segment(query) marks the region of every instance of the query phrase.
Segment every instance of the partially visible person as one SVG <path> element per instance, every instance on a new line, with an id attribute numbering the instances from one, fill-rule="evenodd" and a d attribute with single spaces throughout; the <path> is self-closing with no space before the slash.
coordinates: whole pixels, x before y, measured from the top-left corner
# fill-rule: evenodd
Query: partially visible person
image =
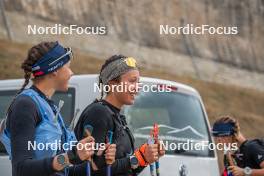
<path id="1" fill-rule="evenodd" d="M 227 168 L 235 176 L 264 176 L 264 140 L 260 139 L 249 140 L 245 138 L 240 129 L 239 122 L 235 118 L 228 116 L 223 116 L 214 122 L 212 132 L 215 139 L 216 143 L 222 143 L 227 145 L 225 146 L 234 146 L 232 144 L 237 144 L 238 150 L 234 152 L 231 156 L 233 157 L 234 161 L 234 165 Z M 223 173 L 224 176 L 227 173 Z"/>
<path id="2" fill-rule="evenodd" d="M 22 64 L 21 68 L 23 69 L 25 81 L 22 87 L 18 92 L 11 104 L 8 110 L 6 119 L 2 124 L 2 132 L 0 135 L 2 141 L 11 159 L 12 165 L 12 176 L 34 176 L 67 175 L 71 176 L 75 175 L 86 176 L 86 161 L 90 161 L 94 153 L 93 149 L 94 141 L 93 137 L 89 136 L 81 138 L 77 144 L 85 145 L 88 147 L 75 147 L 69 148 L 71 144 L 77 142 L 74 133 L 67 128 L 60 113 L 60 109 L 63 103 L 57 107 L 51 98 L 56 91 L 68 91 L 68 83 L 73 73 L 70 67 L 70 64 L 73 57 L 71 48 L 65 48 L 57 42 L 43 42 L 34 46 L 28 51 L 28 55 Z M 106 154 L 109 160 L 114 161 L 115 155 L 115 150 L 107 150 Z M 31 79 L 33 84 L 30 88 L 26 88 Z M 36 148 L 30 147 L 30 144 L 37 146 Z M 44 148 L 39 148 L 38 146 L 44 146 Z"/>
<path id="3" fill-rule="evenodd" d="M 110 90 L 107 92 L 102 92 L 101 99 L 97 100 L 91 104 L 83 111 L 75 128 L 75 132 L 77 139 L 83 138 L 83 132 L 84 126 L 89 125 L 94 126 L 93 136 L 96 142 L 104 142 L 106 139 L 106 135 L 108 131 L 113 131 L 113 140 L 116 145 L 117 152 L 116 153 L 116 160 L 112 166 L 112 174 L 116 176 L 123 176 L 138 175 L 145 167 L 154 162 L 164 155 L 165 150 L 159 147 L 159 144 L 142 144 L 140 148 L 135 148 L 135 143 L 133 135 L 127 125 L 126 118 L 120 111 L 124 105 L 131 105 L 134 103 L 138 90 L 138 84 L 140 75 L 135 58 L 120 55 L 114 55 L 105 61 L 105 62 L 102 66 L 99 77 L 99 86 L 109 86 Z M 94 172 L 94 176 L 106 176 L 106 169 L 102 169 L 98 172 Z M 108 163 L 98 157 L 96 164 L 105 167 Z M 124 88 L 118 90 L 118 86 Z M 122 90 L 124 91 L 117 91 Z"/>

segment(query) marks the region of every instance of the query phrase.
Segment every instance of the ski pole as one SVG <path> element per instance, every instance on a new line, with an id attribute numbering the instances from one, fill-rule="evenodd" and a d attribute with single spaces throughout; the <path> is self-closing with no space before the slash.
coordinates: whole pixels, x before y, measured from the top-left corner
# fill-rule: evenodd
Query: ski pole
<path id="1" fill-rule="evenodd" d="M 112 131 L 108 131 L 107 136 L 109 144 L 112 144 L 113 132 Z M 107 165 L 107 176 L 111 176 L 111 165 Z"/>
<path id="2" fill-rule="evenodd" d="M 154 171 L 154 164 L 152 163 L 151 162 L 149 166 L 150 168 L 150 174 L 151 176 L 155 176 Z M 153 135 L 153 130 L 151 130 L 150 137 L 148 140 L 148 144 L 154 144 Z"/>
<path id="3" fill-rule="evenodd" d="M 224 164 L 225 168 L 224 175 L 229 176 L 233 176 L 232 172 L 228 169 L 230 165 L 231 166 L 234 166 L 235 164 L 229 151 L 228 150 L 224 150 Z"/>
<path id="4" fill-rule="evenodd" d="M 93 127 L 90 125 L 86 125 L 84 128 L 84 133 L 85 133 L 87 137 L 92 135 Z M 89 160 L 87 161 L 86 170 L 86 176 L 91 176 L 91 165 Z"/>
<path id="5" fill-rule="evenodd" d="M 236 166 L 237 164 L 235 160 L 234 160 L 230 151 L 227 151 L 227 158 L 229 162 L 229 165 L 232 166 Z"/>
<path id="6" fill-rule="evenodd" d="M 159 128 L 157 123 L 155 123 L 153 127 L 153 137 L 156 144 L 158 144 L 158 138 L 159 132 Z M 155 163 L 156 171 L 156 176 L 160 176 L 160 171 L 159 167 L 160 167 L 159 161 L 158 159 Z"/>

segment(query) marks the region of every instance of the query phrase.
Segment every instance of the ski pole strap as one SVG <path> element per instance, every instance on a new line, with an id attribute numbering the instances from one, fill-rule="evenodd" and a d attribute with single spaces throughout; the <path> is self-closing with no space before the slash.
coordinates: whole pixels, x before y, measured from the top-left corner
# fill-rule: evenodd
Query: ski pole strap
<path id="1" fill-rule="evenodd" d="M 143 154 L 144 154 L 147 146 L 147 144 L 143 144 L 140 148 L 135 151 L 135 155 L 139 162 L 139 165 L 144 167 L 148 165 L 148 163 L 145 158 Z"/>

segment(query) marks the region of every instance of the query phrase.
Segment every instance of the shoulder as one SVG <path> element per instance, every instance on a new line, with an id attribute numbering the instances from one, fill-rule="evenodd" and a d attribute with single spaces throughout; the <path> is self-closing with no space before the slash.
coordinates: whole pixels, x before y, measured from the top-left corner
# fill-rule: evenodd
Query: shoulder
<path id="1" fill-rule="evenodd" d="M 26 95 L 18 95 L 13 102 L 10 108 L 12 110 L 10 111 L 15 110 L 19 108 L 20 110 L 21 108 L 26 110 L 29 109 L 34 109 L 36 110 L 37 108 L 35 103 L 33 99 L 30 97 Z"/>
<path id="2" fill-rule="evenodd" d="M 252 150 L 256 149 L 261 148 L 264 150 L 264 140 L 259 139 L 256 139 L 252 140 L 248 140 L 245 145 L 248 150 Z"/>
<path id="3" fill-rule="evenodd" d="M 100 115 L 104 115 L 108 116 L 111 115 L 111 111 L 105 106 L 108 106 L 101 103 L 97 102 L 95 102 L 87 106 L 85 110 L 83 112 L 84 115 L 89 115 L 93 114 Z"/>
<path id="4" fill-rule="evenodd" d="M 256 140 L 251 140 L 247 142 L 246 147 L 247 147 L 247 151 L 251 158 L 257 163 L 260 168 L 261 166 L 261 164 L 264 160 L 264 141 L 260 139 L 254 139 Z"/>
<path id="5" fill-rule="evenodd" d="M 88 124 L 99 130 L 106 129 L 111 129 L 113 125 L 112 120 L 112 116 L 108 109 L 104 105 L 100 103 L 94 102 L 86 107 L 82 113 L 74 130 L 77 138 L 79 140 L 83 137 L 82 135 L 84 126 Z"/>
<path id="6" fill-rule="evenodd" d="M 258 139 L 253 139 L 255 140 L 248 140 L 244 145 L 244 152 L 251 156 L 255 156 L 259 154 L 262 154 L 264 157 L 264 142 L 262 140 Z"/>
<path id="7" fill-rule="evenodd" d="M 84 121 L 101 121 L 107 121 L 111 120 L 112 116 L 112 114 L 110 110 L 103 104 L 98 102 L 94 102 L 86 107 L 84 111 L 82 113 L 80 117 L 81 120 Z"/>
<path id="8" fill-rule="evenodd" d="M 36 123 L 39 122 L 38 111 L 37 107 L 33 99 L 30 97 L 26 95 L 18 95 L 14 100 L 10 106 L 10 108 L 8 112 L 8 117 L 7 122 L 15 120 L 22 120 L 20 121 L 27 120 L 28 118 L 32 118 Z M 19 116 L 19 118 L 15 118 L 18 116 Z"/>

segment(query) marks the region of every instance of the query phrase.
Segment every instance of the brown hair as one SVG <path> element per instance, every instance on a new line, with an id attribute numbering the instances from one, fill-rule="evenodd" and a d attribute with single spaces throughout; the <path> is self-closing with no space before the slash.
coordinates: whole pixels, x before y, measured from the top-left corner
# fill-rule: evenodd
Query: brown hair
<path id="1" fill-rule="evenodd" d="M 22 68 L 24 72 L 24 76 L 25 80 L 23 85 L 20 90 L 19 90 L 17 94 L 21 93 L 25 88 L 28 84 L 31 77 L 32 71 L 32 66 L 47 53 L 50 49 L 54 47 L 56 43 L 54 42 L 42 42 L 34 46 L 30 49 L 29 49 L 27 57 L 22 64 L 21 67 Z"/>
<path id="2" fill-rule="evenodd" d="M 17 92 L 8 109 L 7 114 L 10 110 L 11 106 L 15 99 L 17 95 L 21 93 L 29 83 L 29 82 L 31 78 L 32 70 L 32 66 L 40 59 L 51 49 L 55 46 L 56 42 L 42 42 L 34 46 L 30 49 L 28 51 L 27 58 L 25 59 L 21 65 L 22 70 L 23 68 L 24 74 L 24 79 L 25 79 L 23 84 L 19 91 Z M 35 79 L 34 77 L 33 80 Z M 37 79 L 39 79 L 38 77 Z"/>

